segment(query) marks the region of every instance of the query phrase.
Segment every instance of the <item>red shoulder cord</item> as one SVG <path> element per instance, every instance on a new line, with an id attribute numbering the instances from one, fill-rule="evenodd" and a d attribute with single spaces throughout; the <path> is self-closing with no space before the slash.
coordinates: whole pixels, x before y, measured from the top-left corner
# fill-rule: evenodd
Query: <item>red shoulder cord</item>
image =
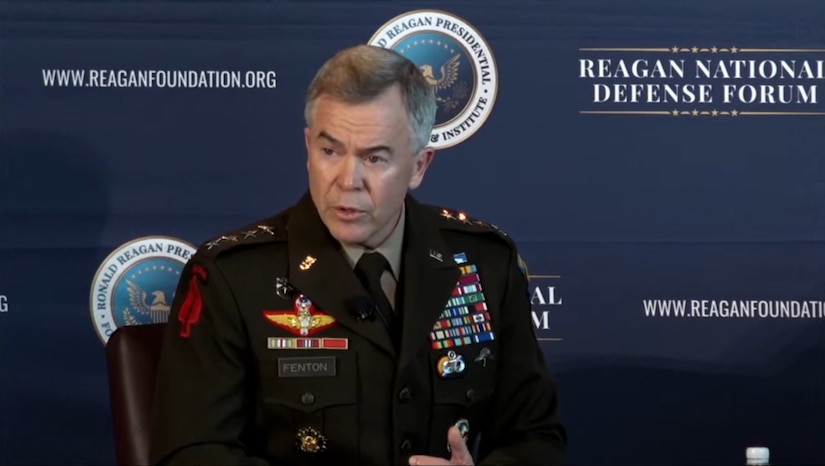
<path id="1" fill-rule="evenodd" d="M 181 307 L 178 318 L 181 323 L 180 335 L 185 338 L 190 336 L 192 326 L 199 321 L 203 305 L 203 301 L 201 293 L 199 280 L 204 282 L 207 277 L 207 273 L 205 269 L 198 265 L 194 265 L 191 270 L 191 276 L 186 297 Z"/>

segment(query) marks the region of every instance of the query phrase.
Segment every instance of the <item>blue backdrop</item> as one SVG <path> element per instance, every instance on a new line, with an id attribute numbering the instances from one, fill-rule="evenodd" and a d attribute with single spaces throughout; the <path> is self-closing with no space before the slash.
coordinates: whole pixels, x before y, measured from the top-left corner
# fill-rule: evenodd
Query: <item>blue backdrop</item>
<path id="1" fill-rule="evenodd" d="M 774 464 L 825 464 L 825 157 L 825 27 L 825 3 L 818 0 L 494 1 L 417 2 L 339 1 L 228 1 L 0 1 L 0 443 L 0 464 L 111 464 L 114 458 L 103 346 L 107 327 L 127 324 L 122 293 L 116 301 L 111 291 L 149 244 L 161 244 L 171 262 L 212 235 L 278 211 L 297 200 L 306 185 L 302 95 L 318 67 L 339 48 L 382 38 L 408 45 L 419 34 L 440 34 L 450 52 L 433 61 L 432 78 L 443 77 L 440 65 L 454 54 L 461 57 L 461 86 L 440 91 L 440 117 L 448 118 L 481 102 L 485 107 L 467 123 L 461 140 L 439 152 L 418 197 L 493 222 L 516 238 L 531 271 L 535 323 L 561 392 L 563 415 L 570 432 L 570 464 L 743 464 L 746 446 L 770 446 Z M 193 77 L 197 87 L 167 87 L 174 77 Z M 436 131 L 441 145 L 461 118 Z M 152 278 L 144 286 L 169 289 L 169 279 Z M 435 56 L 430 52 L 410 56 L 425 61 Z M 213 84 L 207 70 L 223 72 Z"/>

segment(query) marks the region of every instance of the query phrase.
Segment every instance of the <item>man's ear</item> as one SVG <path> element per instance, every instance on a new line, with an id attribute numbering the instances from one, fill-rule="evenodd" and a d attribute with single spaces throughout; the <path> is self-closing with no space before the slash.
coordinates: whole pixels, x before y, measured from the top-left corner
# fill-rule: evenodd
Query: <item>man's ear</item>
<path id="1" fill-rule="evenodd" d="M 409 189 L 416 189 L 422 182 L 426 171 L 432 162 L 434 156 L 435 150 L 429 146 L 419 151 L 414 157 L 413 173 L 409 185 Z"/>
<path id="2" fill-rule="evenodd" d="M 304 131 L 305 140 L 305 144 L 307 153 L 307 169 L 309 169 L 309 165 L 310 145 L 310 130 L 307 126 Z"/>

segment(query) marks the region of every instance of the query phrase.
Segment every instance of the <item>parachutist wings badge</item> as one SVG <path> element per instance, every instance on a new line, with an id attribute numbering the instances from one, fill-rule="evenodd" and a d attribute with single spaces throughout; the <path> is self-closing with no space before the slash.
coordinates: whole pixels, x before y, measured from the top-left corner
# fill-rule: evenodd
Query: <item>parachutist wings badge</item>
<path id="1" fill-rule="evenodd" d="M 314 334 L 335 324 L 335 319 L 331 316 L 316 310 L 314 305 L 308 298 L 303 295 L 299 295 L 294 302 L 294 309 L 289 311 L 263 311 L 264 316 L 273 324 L 299 336 L 306 336 Z"/>

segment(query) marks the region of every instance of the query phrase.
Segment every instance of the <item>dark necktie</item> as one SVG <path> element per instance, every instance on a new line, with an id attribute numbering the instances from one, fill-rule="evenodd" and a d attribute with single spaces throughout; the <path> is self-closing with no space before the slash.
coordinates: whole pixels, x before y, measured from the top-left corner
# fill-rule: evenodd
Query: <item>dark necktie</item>
<path id="1" fill-rule="evenodd" d="M 388 324 L 391 336 L 395 339 L 397 336 L 397 324 L 392 307 L 381 285 L 381 277 L 384 272 L 390 270 L 389 264 L 386 258 L 381 254 L 377 252 L 364 252 L 355 267 L 355 272 L 376 304 L 383 320 Z"/>

